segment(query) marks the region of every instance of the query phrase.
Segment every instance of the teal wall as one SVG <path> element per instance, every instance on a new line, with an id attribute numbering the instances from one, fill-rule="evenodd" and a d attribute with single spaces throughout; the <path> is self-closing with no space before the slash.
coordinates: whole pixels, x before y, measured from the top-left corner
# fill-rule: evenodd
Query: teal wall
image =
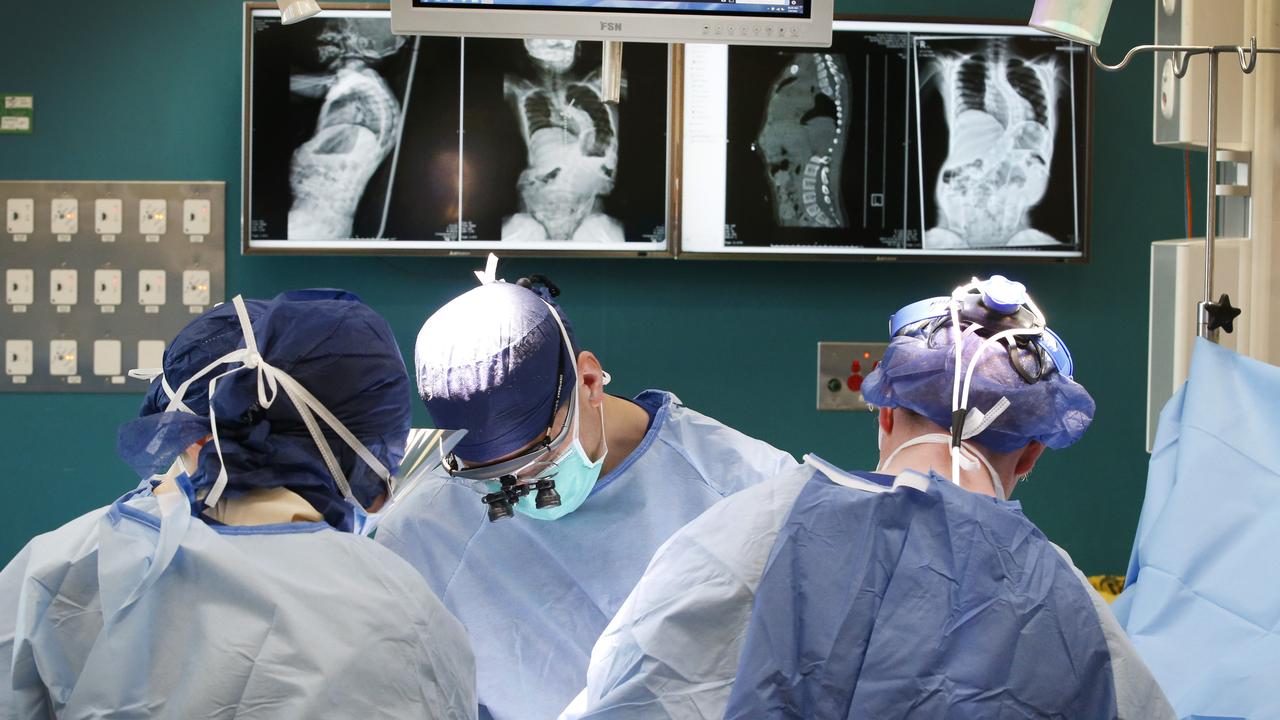
<path id="1" fill-rule="evenodd" d="M 601 357 L 620 393 L 656 386 L 674 391 L 691 406 L 797 454 L 813 451 L 849 468 L 874 465 L 875 435 L 870 414 L 819 414 L 814 408 L 815 343 L 819 340 L 882 339 L 887 315 L 906 302 L 947 290 L 969 275 L 1003 271 L 1026 281 L 1076 355 L 1079 379 L 1098 399 L 1098 417 L 1084 440 L 1068 451 L 1048 454 L 1019 494 L 1029 515 L 1089 573 L 1123 571 L 1142 498 L 1148 457 L 1143 450 L 1149 241 L 1182 234 L 1182 156 L 1150 146 L 1151 67 L 1145 61 L 1124 74 L 1100 74 L 1096 84 L 1092 263 L 1081 266 L 827 263 L 516 259 L 504 262 L 506 277 L 543 271 L 565 289 L 564 301 L 583 343 Z M 34 135 L 0 138 L 0 179 L 226 180 L 229 290 L 261 297 L 295 286 L 342 286 L 357 292 L 390 320 L 408 354 L 422 319 L 448 298 L 474 285 L 475 258 L 243 257 L 239 252 L 241 89 L 241 5 L 229 0 L 5 1 L 0 5 L 5 61 L 0 64 L 0 90 L 33 92 L 37 101 Z M 0 475 L 7 518 L 0 527 L 0 561 L 13 556 L 29 538 L 113 499 L 136 481 L 114 452 L 116 425 L 136 413 L 136 396 L 0 394 Z M 1029 16 L 1032 0 L 837 0 L 838 11 L 1018 19 Z M 1108 58 L 1151 37 L 1153 3 L 1147 0 L 1118 1 L 1105 37 Z"/>

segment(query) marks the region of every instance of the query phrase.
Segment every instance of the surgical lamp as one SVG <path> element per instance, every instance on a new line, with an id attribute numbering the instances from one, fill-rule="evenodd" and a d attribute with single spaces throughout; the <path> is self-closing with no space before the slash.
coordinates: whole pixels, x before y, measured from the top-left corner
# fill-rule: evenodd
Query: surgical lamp
<path id="1" fill-rule="evenodd" d="M 288 25 L 302 21 L 318 14 L 321 10 L 317 0 L 277 0 L 277 4 L 281 13 L 281 21 L 283 25 Z"/>
<path id="2" fill-rule="evenodd" d="M 1197 332 L 1200 337 L 1216 341 L 1217 329 L 1222 328 L 1232 332 L 1232 323 L 1241 311 L 1231 306 L 1229 297 L 1224 294 L 1216 302 L 1212 301 L 1214 248 L 1216 235 L 1218 67 L 1220 54 L 1236 54 L 1241 72 L 1248 74 L 1254 72 L 1258 53 L 1280 54 L 1280 48 L 1258 48 L 1256 36 L 1251 36 L 1248 47 L 1231 45 L 1142 45 L 1131 48 L 1117 65 L 1109 65 L 1099 58 L 1098 49 L 1113 0 L 1036 0 L 1029 26 L 1074 41 L 1089 45 L 1092 60 L 1102 70 L 1114 72 L 1124 69 L 1139 52 L 1173 52 L 1176 79 L 1186 76 L 1191 56 L 1208 55 L 1207 185 L 1204 294 L 1197 311 Z"/>

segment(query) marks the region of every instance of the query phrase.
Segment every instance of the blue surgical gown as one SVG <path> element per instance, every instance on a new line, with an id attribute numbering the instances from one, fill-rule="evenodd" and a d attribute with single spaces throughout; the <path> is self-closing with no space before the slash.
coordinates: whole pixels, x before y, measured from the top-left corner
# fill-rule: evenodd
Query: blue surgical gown
<path id="1" fill-rule="evenodd" d="M 414 564 L 466 627 L 476 652 L 478 693 L 482 717 L 519 720 L 554 718 L 584 685 L 589 655 L 594 642 L 638 580 L 654 551 L 675 531 L 722 498 L 797 465 L 791 456 L 685 407 L 669 393 L 649 391 L 636 398 L 636 403 L 653 411 L 653 420 L 640 445 L 596 486 L 580 509 L 556 521 L 539 521 L 521 516 L 490 523 L 477 493 L 444 477 L 419 490 L 381 524 L 376 539 Z"/>
<path id="2" fill-rule="evenodd" d="M 465 632 L 409 565 L 367 538 L 339 532 L 322 523 L 234 527 L 212 525 L 193 519 L 174 558 L 156 582 L 131 605 L 122 603 L 144 573 L 156 545 L 159 523 L 156 498 L 140 493 L 86 515 L 30 542 L 0 575 L 0 718 L 260 718 L 264 720 L 327 718 L 474 718 L 474 664 Z"/>
<path id="3" fill-rule="evenodd" d="M 1180 717 L 1280 718 L 1280 599 L 1280 562 L 1275 559 L 1280 543 L 1280 447 L 1275 438 L 1280 422 L 1280 368 L 1246 358 L 1208 341 L 1197 339 L 1187 385 L 1172 398 L 1162 413 L 1150 464 L 1147 489 L 1125 589 L 1115 603 L 1116 614 L 1163 687 Z"/>
<path id="4" fill-rule="evenodd" d="M 905 717 L 917 702 L 920 717 L 1055 717 L 1012 702 L 996 714 L 967 713 L 947 675 L 994 685 L 991 696 L 1019 689 L 1030 698 L 1045 687 L 1026 688 L 1027 683 L 1061 684 L 1063 693 L 1096 693 L 1084 707 L 1114 709 L 1120 718 L 1172 718 L 1166 701 L 1105 606 L 1065 556 L 1045 540 L 1011 503 L 1002 505 L 931 477 L 905 473 L 896 490 L 837 470 L 811 455 L 804 465 L 721 502 L 676 534 L 657 552 L 647 571 L 594 648 L 586 688 L 563 717 L 619 720 L 742 717 Z M 1039 612 L 1053 615 L 1039 620 L 1052 644 L 1035 646 L 1048 655 L 1073 647 L 1069 662 L 1080 662 L 1094 688 L 1072 687 L 1070 677 L 1036 677 L 1040 661 L 1022 657 L 1020 621 Z M 909 535 L 907 526 L 935 551 L 897 568 L 899 585 L 887 584 Z M 965 512 L 982 504 L 1003 523 L 999 534 L 985 530 L 987 520 Z M 872 641 L 894 640 L 869 655 L 855 643 L 875 623 Z M 935 523 L 911 526 L 908 508 L 928 506 Z M 956 588 L 950 595 L 900 586 L 907 580 Z M 994 594 L 987 603 L 958 591 L 979 586 Z M 993 618 L 974 619 L 998 609 L 992 633 L 969 634 Z M 953 715 L 926 703 L 958 701 Z M 963 673 L 980 666 L 983 678 L 964 678 Z M 896 671 L 910 669 L 912 678 L 894 677 Z M 937 503 L 941 492 L 959 502 Z M 953 538 L 965 541 L 942 555 Z M 874 606 L 880 599 L 892 599 L 893 607 Z M 993 666 L 1017 660 L 1000 672 Z M 963 638 L 963 648 L 947 645 Z"/>

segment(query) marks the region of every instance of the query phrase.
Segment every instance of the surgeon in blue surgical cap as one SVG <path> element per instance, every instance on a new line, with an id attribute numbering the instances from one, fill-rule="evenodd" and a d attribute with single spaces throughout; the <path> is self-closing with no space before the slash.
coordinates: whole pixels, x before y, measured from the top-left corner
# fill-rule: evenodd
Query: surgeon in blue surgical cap
<path id="1" fill-rule="evenodd" d="M 891 341 L 883 360 L 862 386 L 865 398 L 879 409 L 880 463 L 874 472 L 846 472 L 810 454 L 800 466 L 721 502 L 674 535 L 661 549 L 594 649 L 586 688 L 565 713 L 564 718 L 1091 718 L 1172 718 L 1170 706 L 1106 606 L 1071 562 L 1006 498 L 1047 448 L 1065 448 L 1079 439 L 1093 418 L 1094 402 L 1073 377 L 1072 357 L 1021 285 L 996 276 L 905 307 L 890 319 Z"/>
<path id="2" fill-rule="evenodd" d="M 118 452 L 146 481 L 115 502 L 36 538 L 0 573 L 0 717 L 29 718 L 475 718 L 474 663 L 465 632 L 411 566 L 362 534 L 389 504 L 409 428 L 411 395 L 407 372 L 388 324 L 353 295 L 332 289 L 286 293 L 270 301 L 234 299 L 201 315 L 180 332 L 165 352 L 163 367 L 139 374 L 153 377 L 139 417 L 120 427 Z"/>
<path id="3" fill-rule="evenodd" d="M 687 408 L 671 393 L 651 389 L 631 399 L 610 395 L 601 360 L 578 345 L 567 317 L 553 299 L 558 291 L 536 279 L 510 283 L 495 280 L 492 263 L 482 285 L 452 300 L 426 320 L 417 339 L 416 358 L 418 389 L 436 426 L 468 430 L 435 486 L 425 486 L 381 526 L 376 539 L 411 562 L 465 625 L 476 652 L 480 716 L 519 720 L 554 718 L 582 687 L 591 647 L 643 571 L 653 552 L 677 529 L 722 498 L 797 465 L 789 455 Z"/>

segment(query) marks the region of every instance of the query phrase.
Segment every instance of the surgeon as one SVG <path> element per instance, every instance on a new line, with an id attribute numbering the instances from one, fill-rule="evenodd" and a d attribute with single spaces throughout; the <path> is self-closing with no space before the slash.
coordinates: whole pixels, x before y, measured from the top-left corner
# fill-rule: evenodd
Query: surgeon
<path id="1" fill-rule="evenodd" d="M 409 428 L 411 397 L 405 366 L 387 323 L 352 294 L 319 289 L 286 294 L 269 301 L 235 299 L 196 318 L 173 339 L 151 383 L 138 418 L 120 427 L 118 451 L 147 481 L 115 502 L 35 539 L 0 574 L 0 718 L 475 718 L 474 662 L 465 633 L 411 566 L 360 533 L 377 522 L 372 510 L 388 504 Z"/>
<path id="2" fill-rule="evenodd" d="M 1095 403 L 1073 378 L 1072 358 L 1021 285 L 997 276 L 903 308 L 890 319 L 891 341 L 883 360 L 862 386 L 865 398 L 879 408 L 880 463 L 874 472 L 846 472 L 810 454 L 802 466 L 724 500 L 674 535 L 661 549 L 594 649 L 586 689 L 566 712 L 565 718 L 1171 718 L 1170 706 L 1101 599 L 1062 551 L 1051 544 L 1008 497 L 1047 447 L 1061 450 L 1077 441 L 1090 423 Z"/>
<path id="3" fill-rule="evenodd" d="M 466 627 L 476 651 L 480 717 L 521 720 L 554 718 L 583 686 L 590 648 L 642 573 L 653 552 L 677 529 L 725 496 L 797 466 L 787 454 L 687 408 L 672 393 L 649 390 L 631 400 L 606 393 L 609 376 L 595 355 L 580 348 L 548 282 L 498 282 L 492 262 L 480 286 L 452 300 L 426 320 L 418 337 L 416 353 L 417 387 L 436 426 L 467 430 L 434 486 L 426 484 L 380 527 L 377 540 L 412 562 Z"/>

